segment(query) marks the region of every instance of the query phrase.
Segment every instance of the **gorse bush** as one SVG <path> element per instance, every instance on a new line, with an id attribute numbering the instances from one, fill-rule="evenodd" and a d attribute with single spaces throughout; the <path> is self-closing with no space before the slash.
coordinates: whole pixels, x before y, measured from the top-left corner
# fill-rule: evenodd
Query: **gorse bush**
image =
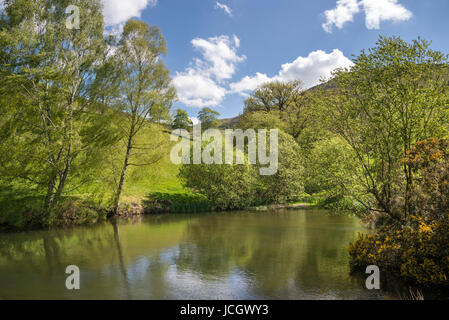
<path id="1" fill-rule="evenodd" d="M 351 258 L 351 269 L 354 271 L 364 271 L 368 265 L 377 265 L 381 270 L 403 278 L 415 284 L 437 286 L 449 286 L 449 219 L 428 223 L 422 218 L 413 216 L 406 227 L 400 228 L 396 228 L 390 225 L 373 235 L 366 236 L 362 235 L 350 246 L 349 251 Z"/>
<path id="2" fill-rule="evenodd" d="M 449 208 L 449 140 L 443 140 L 431 138 L 427 140 L 418 142 L 407 154 L 402 162 L 408 165 L 415 174 L 414 179 L 409 196 L 410 213 L 426 216 L 430 219 L 446 219 Z"/>
<path id="3" fill-rule="evenodd" d="M 449 164 L 449 141 L 432 138 L 418 143 L 407 153 L 407 155 L 401 162 L 410 165 L 414 179 L 410 191 L 409 202 L 411 214 L 404 221 L 387 219 L 378 219 L 378 230 L 375 235 L 361 236 L 350 247 L 349 251 L 352 259 L 351 266 L 353 270 L 361 270 L 371 264 L 377 265 L 383 270 L 398 275 L 415 283 L 423 285 L 449 285 Z"/>

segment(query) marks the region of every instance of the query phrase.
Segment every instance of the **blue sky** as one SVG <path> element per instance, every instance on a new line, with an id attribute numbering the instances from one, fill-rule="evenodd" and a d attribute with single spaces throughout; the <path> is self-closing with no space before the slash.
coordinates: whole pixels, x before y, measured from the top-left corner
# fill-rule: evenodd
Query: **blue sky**
<path id="1" fill-rule="evenodd" d="M 359 53 L 361 49 L 373 47 L 379 35 L 398 35 L 409 41 L 419 36 L 432 41 L 434 49 L 449 53 L 449 18 L 449 0 L 323 0 L 317 1 L 299 0 L 183 0 L 104 0 L 106 21 L 111 25 L 118 25 L 128 18 L 135 16 L 150 24 L 159 25 L 168 43 L 168 55 L 164 60 L 170 70 L 180 99 L 175 105 L 188 111 L 190 116 L 195 117 L 200 109 L 205 106 L 211 107 L 221 113 L 223 118 L 232 117 L 242 112 L 244 97 L 259 84 L 273 79 L 284 81 L 296 79 L 301 80 L 309 87 L 318 83 L 320 77 L 327 77 L 334 67 L 349 66 L 353 55 Z"/>

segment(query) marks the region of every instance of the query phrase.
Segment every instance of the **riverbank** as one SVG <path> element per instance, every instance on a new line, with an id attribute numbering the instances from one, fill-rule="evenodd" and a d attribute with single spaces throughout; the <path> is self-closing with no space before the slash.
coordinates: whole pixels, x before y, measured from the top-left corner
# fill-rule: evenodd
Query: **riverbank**
<path id="1" fill-rule="evenodd" d="M 104 222 L 112 218 L 117 218 L 111 216 L 112 210 L 98 202 L 81 199 L 74 199 L 68 198 L 64 200 L 47 220 L 51 219 L 52 223 L 47 224 L 41 222 L 46 220 L 36 203 L 39 203 L 38 198 L 34 198 L 26 200 L 22 199 L 9 200 L 7 205 L 0 207 L 4 210 L 2 215 L 3 221 L 0 221 L 0 232 L 12 232 L 45 229 L 52 227 L 69 227 L 87 225 L 92 225 Z M 187 192 L 174 194 L 164 193 L 153 193 L 145 197 L 134 197 L 128 198 L 120 205 L 119 210 L 118 218 L 127 219 L 131 217 L 151 215 L 202 213 L 214 211 L 211 205 L 204 196 L 196 194 L 186 191 Z M 302 209 L 306 210 L 319 208 L 315 203 L 302 203 L 279 204 L 268 205 L 239 209 L 242 210 L 264 212 L 266 211 Z M 230 210 L 226 211 L 220 210 L 220 212 L 231 212 L 236 210 Z"/>

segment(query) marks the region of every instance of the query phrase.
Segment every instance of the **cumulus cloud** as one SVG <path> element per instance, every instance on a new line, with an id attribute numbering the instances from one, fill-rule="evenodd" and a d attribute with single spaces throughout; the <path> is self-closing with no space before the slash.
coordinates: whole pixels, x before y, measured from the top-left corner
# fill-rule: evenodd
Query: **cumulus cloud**
<path id="1" fill-rule="evenodd" d="M 352 61 L 345 57 L 342 51 L 335 49 L 330 53 L 327 53 L 321 50 L 312 52 L 306 57 L 299 57 L 291 63 L 287 63 L 283 65 L 278 76 L 279 80 L 286 81 L 301 80 L 307 88 L 317 85 L 321 79 L 327 79 L 331 76 L 331 72 L 337 68 L 342 68 L 349 67 L 353 65 Z"/>
<path id="2" fill-rule="evenodd" d="M 177 91 L 179 100 L 188 106 L 195 107 L 215 106 L 219 105 L 227 93 L 226 89 L 221 87 L 208 77 L 193 69 L 189 69 L 187 72 L 181 73 L 177 73 L 173 80 L 173 83 Z"/>
<path id="3" fill-rule="evenodd" d="M 369 29 L 380 29 L 380 21 L 387 21 L 400 22 L 409 20 L 412 16 L 412 13 L 402 5 L 398 4 L 398 0 L 364 0 L 363 3 L 366 15 L 366 27 Z"/>
<path id="4" fill-rule="evenodd" d="M 227 15 L 232 16 L 232 9 L 228 6 L 225 4 L 218 2 L 216 2 L 215 8 L 218 9 L 222 9 Z"/>
<path id="5" fill-rule="evenodd" d="M 207 39 L 196 38 L 192 40 L 192 44 L 197 50 L 201 52 L 203 59 L 196 59 L 196 68 L 206 74 L 214 77 L 218 80 L 230 79 L 236 71 L 236 65 L 241 62 L 242 62 L 247 58 L 244 56 L 240 56 L 236 53 L 241 41 L 235 36 L 234 36 L 232 40 L 227 36 L 220 36 Z"/>
<path id="6" fill-rule="evenodd" d="M 230 88 L 232 92 L 239 93 L 246 96 L 246 92 L 252 91 L 256 89 L 258 87 L 263 84 L 271 81 L 273 79 L 269 78 L 266 74 L 259 73 L 259 72 L 254 76 L 245 76 L 241 81 L 234 83 L 230 83 Z"/>
<path id="7" fill-rule="evenodd" d="M 145 8 L 154 6 L 157 4 L 157 0 L 102 0 L 103 5 L 104 7 L 103 11 L 105 19 L 106 26 L 113 26 L 117 25 L 122 24 L 132 17 L 136 17 L 140 18 L 142 12 Z"/>
<path id="8" fill-rule="evenodd" d="M 335 9 L 325 11 L 326 22 L 322 25 L 326 32 L 332 32 L 332 28 L 334 25 L 339 29 L 343 28 L 344 24 L 348 22 L 352 22 L 355 14 L 360 11 L 360 6 L 358 0 L 338 0 Z"/>
<path id="9" fill-rule="evenodd" d="M 218 37 L 214 37 L 207 39 L 195 38 L 191 42 L 194 48 L 201 54 L 201 58 L 194 59 L 193 66 L 189 67 L 183 72 L 177 72 L 173 80 L 173 83 L 177 90 L 179 100 L 188 106 L 194 107 L 215 106 L 219 105 L 227 94 L 227 90 L 224 87 L 224 81 L 231 79 L 236 72 L 238 64 L 244 61 L 247 57 L 238 55 L 237 50 L 240 44 L 240 40 L 235 35 L 232 39 L 228 36 L 223 35 Z"/>
<path id="10" fill-rule="evenodd" d="M 381 21 L 387 21 L 400 22 L 409 20 L 414 15 L 402 5 L 398 3 L 400 0 L 338 0 L 334 9 L 325 11 L 326 22 L 322 26 L 325 31 L 331 33 L 334 26 L 340 29 L 342 29 L 347 22 L 353 22 L 354 16 L 362 10 L 365 14 L 365 24 L 368 29 L 379 29 Z"/>
<path id="11" fill-rule="evenodd" d="M 245 96 L 248 92 L 253 90 L 262 84 L 271 81 L 279 81 L 284 82 L 296 80 L 299 80 L 303 82 L 305 88 L 310 88 L 320 83 L 320 80 L 325 80 L 330 78 L 332 71 L 338 68 L 346 68 L 352 66 L 353 62 L 344 56 L 343 52 L 335 48 L 330 54 L 320 50 L 312 52 L 306 57 L 299 57 L 291 63 L 287 63 L 282 65 L 278 75 L 270 78 L 266 74 L 258 73 L 252 77 L 249 76 L 245 77 L 240 81 L 230 85 L 232 91 Z"/>

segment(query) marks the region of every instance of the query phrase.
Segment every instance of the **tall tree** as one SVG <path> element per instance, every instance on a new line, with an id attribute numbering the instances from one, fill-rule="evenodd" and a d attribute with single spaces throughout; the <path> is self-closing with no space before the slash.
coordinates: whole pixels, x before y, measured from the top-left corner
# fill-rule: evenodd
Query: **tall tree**
<path id="1" fill-rule="evenodd" d="M 172 125 L 173 129 L 183 129 L 187 130 L 191 129 L 191 128 L 193 124 L 188 115 L 187 112 L 181 109 L 177 109 L 176 113 L 173 120 Z"/>
<path id="2" fill-rule="evenodd" d="M 330 127 L 352 147 L 363 170 L 362 182 L 366 191 L 374 197 L 380 209 L 397 219 L 406 218 L 410 210 L 410 192 L 413 181 L 413 173 L 408 163 L 401 161 L 416 142 L 431 137 L 441 137 L 447 135 L 447 129 L 449 116 L 447 108 L 449 89 L 447 85 L 449 65 L 447 56 L 437 51 L 433 51 L 427 41 L 421 39 L 408 43 L 397 37 L 380 37 L 376 46 L 368 51 L 363 51 L 354 61 L 355 65 L 348 70 L 338 70 L 335 74 L 335 87 L 331 96 L 323 99 L 329 117 Z"/>
<path id="3" fill-rule="evenodd" d="M 262 85 L 254 91 L 250 97 L 245 102 L 245 114 L 256 112 L 266 112 L 278 115 L 281 121 L 285 121 L 286 125 L 286 132 L 291 134 L 297 141 L 312 119 L 313 94 L 304 90 L 300 81 L 282 82 L 278 81 L 274 81 Z"/>
<path id="4" fill-rule="evenodd" d="M 117 63 L 120 70 L 119 98 L 118 105 L 124 115 L 121 125 L 122 131 L 126 140 L 126 149 L 119 180 L 114 200 L 114 215 L 118 214 L 119 206 L 127 171 L 129 166 L 142 166 L 152 164 L 148 163 L 137 164 L 130 161 L 134 150 L 140 150 L 150 147 L 151 143 L 143 144 L 136 144 L 136 135 L 152 122 L 168 119 L 171 106 L 177 94 L 172 85 L 169 72 L 163 63 L 161 57 L 167 53 L 166 42 L 158 27 L 150 26 L 143 22 L 135 20 L 129 20 L 124 27 L 123 33 L 117 48 Z"/>
<path id="5" fill-rule="evenodd" d="M 202 128 L 205 129 L 213 128 L 217 126 L 218 126 L 218 116 L 220 116 L 220 113 L 216 111 L 206 107 L 201 110 L 198 114 L 198 118 L 202 125 Z"/>
<path id="6" fill-rule="evenodd" d="M 102 7 L 99 0 L 81 0 L 77 2 L 80 13 L 80 29 L 70 29 L 66 27 L 66 8 L 73 3 L 69 1 L 39 0 L 26 1 L 6 0 L 0 35 L 2 63 L 1 67 L 2 93 L 9 97 L 9 107 L 13 109 L 8 123 L 9 139 L 5 142 L 11 149 L 16 158 L 8 164 L 14 176 L 31 182 L 40 188 L 45 186 L 46 192 L 44 207 L 47 214 L 51 211 L 65 190 L 70 175 L 76 167 L 81 171 L 81 163 L 76 163 L 78 157 L 97 141 L 98 136 L 89 131 L 87 118 L 98 113 L 97 106 L 89 96 L 90 86 L 104 48 Z"/>
<path id="7" fill-rule="evenodd" d="M 274 81 L 262 85 L 254 91 L 252 95 L 245 101 L 245 112 L 260 111 L 265 111 L 269 112 L 274 110 L 285 111 L 293 101 L 296 95 L 302 92 L 302 85 L 300 81 L 284 82 Z"/>

